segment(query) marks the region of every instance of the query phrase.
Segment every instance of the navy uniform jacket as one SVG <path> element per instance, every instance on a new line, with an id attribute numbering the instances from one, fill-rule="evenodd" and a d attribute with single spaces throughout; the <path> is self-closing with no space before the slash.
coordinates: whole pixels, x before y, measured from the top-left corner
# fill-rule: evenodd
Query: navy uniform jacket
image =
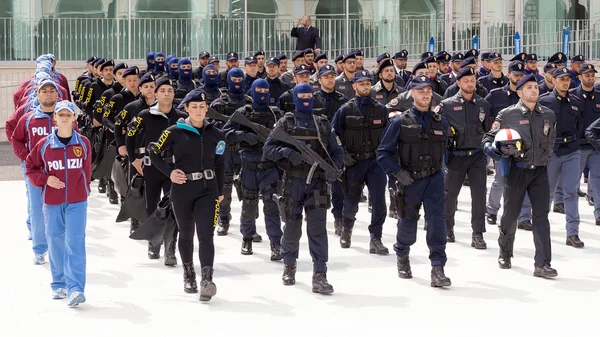
<path id="1" fill-rule="evenodd" d="M 456 82 L 456 74 L 452 71 L 448 73 L 441 76 L 441 79 L 447 83 L 448 87 L 449 87 Z"/>
<path id="2" fill-rule="evenodd" d="M 345 73 L 345 72 L 335 78 L 335 91 L 342 93 L 346 98 L 350 99 L 354 97 L 355 96 L 355 92 L 352 86 L 352 80 L 349 80 Z"/>
<path id="3" fill-rule="evenodd" d="M 591 150 L 592 146 L 585 136 L 585 132 L 588 127 L 597 120 L 600 119 L 600 92 L 596 91 L 588 92 L 584 90 L 580 85 L 578 88 L 570 90 L 570 94 L 574 95 L 581 101 L 582 115 L 582 119 L 579 130 L 579 139 L 580 149 L 585 150 Z"/>
<path id="4" fill-rule="evenodd" d="M 269 92 L 270 96 L 269 103 L 270 106 L 276 106 L 280 96 L 286 91 L 290 88 L 278 77 L 274 79 L 272 79 L 268 77 L 265 78 L 269 85 Z"/>
<path id="5" fill-rule="evenodd" d="M 519 102 L 519 98 L 518 94 L 510 89 L 510 85 L 508 84 L 503 88 L 493 90 L 484 98 L 490 105 L 490 109 L 492 120 L 496 117 L 500 111 L 506 108 Z"/>
<path id="6" fill-rule="evenodd" d="M 377 161 L 387 175 L 396 175 L 402 168 L 400 167 L 398 153 L 398 145 L 400 141 L 401 121 L 400 116 L 397 116 L 390 120 L 384 133 L 380 144 L 377 150 Z M 424 129 L 425 133 L 428 129 L 429 121 L 432 117 L 431 116 L 434 112 L 430 111 L 426 112 L 421 112 L 413 107 L 410 110 L 414 117 L 421 125 Z M 449 134 L 450 130 L 447 120 L 442 115 L 442 120 L 446 130 L 446 134 Z"/>
<path id="7" fill-rule="evenodd" d="M 580 125 L 582 117 L 582 102 L 574 95 L 569 93 L 566 97 L 561 97 L 556 90 L 545 94 L 539 98 L 539 104 L 550 108 L 556 114 L 556 142 L 554 145 L 554 152 L 556 156 L 563 156 L 574 152 L 579 149 L 579 139 Z"/>
<path id="8" fill-rule="evenodd" d="M 412 72 L 410 71 L 404 70 L 400 70 L 396 69 L 396 74 L 400 77 L 401 77 L 405 84 L 405 87 L 408 82 L 411 77 L 412 79 Z"/>
<path id="9" fill-rule="evenodd" d="M 585 134 L 586 138 L 596 151 L 600 151 L 600 118 L 599 118 L 586 129 Z"/>
<path id="10" fill-rule="evenodd" d="M 494 78 L 492 74 L 490 72 L 490 74 L 484 77 L 480 77 L 477 81 L 490 92 L 494 89 L 501 88 L 508 84 L 509 80 L 506 76 L 502 74 L 503 75 L 499 78 Z"/>
<path id="11" fill-rule="evenodd" d="M 406 90 L 394 83 L 391 91 L 387 91 L 384 86 L 381 81 L 381 80 L 375 84 L 371 89 L 371 97 L 383 105 L 385 105 L 395 98 L 400 94 Z"/>

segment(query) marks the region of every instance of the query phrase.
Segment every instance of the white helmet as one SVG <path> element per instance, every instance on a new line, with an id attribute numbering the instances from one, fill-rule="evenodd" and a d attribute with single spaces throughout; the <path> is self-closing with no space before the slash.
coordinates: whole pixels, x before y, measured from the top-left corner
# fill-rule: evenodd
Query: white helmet
<path id="1" fill-rule="evenodd" d="M 498 131 L 495 137 L 494 142 L 495 147 L 503 153 L 503 154 L 511 156 L 518 156 L 522 155 L 523 151 L 523 144 L 522 139 L 520 135 L 515 129 L 505 128 Z"/>

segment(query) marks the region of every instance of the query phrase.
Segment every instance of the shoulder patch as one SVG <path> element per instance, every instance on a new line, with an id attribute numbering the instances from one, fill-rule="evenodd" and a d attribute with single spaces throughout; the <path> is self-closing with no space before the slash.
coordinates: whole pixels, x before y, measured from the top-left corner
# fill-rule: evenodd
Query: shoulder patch
<path id="1" fill-rule="evenodd" d="M 494 132 L 499 130 L 501 125 L 500 126 L 500 122 L 496 121 L 494 121 L 492 125 L 491 130 L 494 131 Z"/>
<path id="2" fill-rule="evenodd" d="M 390 106 L 394 106 L 398 105 L 398 100 L 399 99 L 395 98 L 391 100 L 389 104 Z"/>
<path id="3" fill-rule="evenodd" d="M 222 155 L 225 151 L 226 145 L 224 141 L 222 140 L 220 141 L 219 141 L 216 147 L 216 149 L 215 153 L 218 155 Z"/>

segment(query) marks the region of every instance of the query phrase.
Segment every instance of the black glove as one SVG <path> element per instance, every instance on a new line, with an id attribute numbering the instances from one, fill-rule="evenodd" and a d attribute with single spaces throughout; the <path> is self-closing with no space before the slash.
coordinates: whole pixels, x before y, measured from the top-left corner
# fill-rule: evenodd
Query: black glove
<path id="1" fill-rule="evenodd" d="M 244 137 L 243 141 L 249 144 L 250 145 L 255 145 L 258 143 L 259 139 L 257 135 L 252 133 L 246 133 Z"/>
<path id="2" fill-rule="evenodd" d="M 414 181 L 414 180 L 406 170 L 401 170 L 393 176 L 397 179 L 399 183 L 405 186 L 411 185 Z"/>
<path id="3" fill-rule="evenodd" d="M 332 182 L 337 180 L 340 176 L 340 172 L 325 172 L 325 179 Z"/>
<path id="4" fill-rule="evenodd" d="M 343 161 L 345 166 L 346 167 L 350 167 L 354 165 L 357 161 L 353 159 L 351 155 L 348 153 L 344 153 Z"/>
<path id="5" fill-rule="evenodd" d="M 519 156 L 521 152 L 516 145 L 517 144 L 509 144 L 498 141 L 495 145 L 495 148 L 500 152 L 503 157 L 508 157 L 512 156 L 517 157 Z"/>
<path id="6" fill-rule="evenodd" d="M 304 163 L 304 158 L 301 153 L 300 153 L 296 151 L 293 151 L 289 154 L 288 159 L 294 166 L 302 165 L 300 164 Z"/>

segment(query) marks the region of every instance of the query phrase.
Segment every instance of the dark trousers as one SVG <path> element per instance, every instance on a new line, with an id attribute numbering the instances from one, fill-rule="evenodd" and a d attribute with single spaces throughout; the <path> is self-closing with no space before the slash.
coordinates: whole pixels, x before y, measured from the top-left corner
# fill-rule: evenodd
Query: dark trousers
<path id="1" fill-rule="evenodd" d="M 416 241 L 417 229 L 417 222 L 420 216 L 420 212 L 421 204 L 423 204 L 425 213 L 425 218 L 428 223 L 426 239 L 430 252 L 429 258 L 432 265 L 445 265 L 447 259 L 445 250 L 447 241 L 447 232 L 445 218 L 445 204 L 444 175 L 441 169 L 437 173 L 415 181 L 410 185 L 404 187 L 404 200 L 405 204 L 404 217 L 400 219 L 397 231 L 396 243 L 394 246 L 397 256 L 409 256 L 410 248 Z"/>
<path id="2" fill-rule="evenodd" d="M 331 212 L 334 216 L 334 218 L 342 218 L 343 207 L 344 203 L 344 196 L 342 187 L 340 182 L 338 181 L 334 181 L 336 182 L 332 182 L 332 207 Z"/>
<path id="3" fill-rule="evenodd" d="M 531 201 L 532 211 L 532 222 L 535 250 L 535 266 L 540 267 L 551 262 L 551 250 L 550 227 L 548 217 L 550 205 L 549 198 L 549 182 L 547 172 L 547 168 L 545 166 L 532 169 L 519 168 L 513 165 L 508 176 L 505 180 L 504 197 L 504 212 L 500 221 L 500 235 L 498 241 L 500 248 L 501 254 L 512 256 L 518 217 L 521 209 L 526 192 L 528 193 Z"/>
<path id="4" fill-rule="evenodd" d="M 302 235 L 302 213 L 305 212 L 307 221 L 307 231 L 309 251 L 312 258 L 314 272 L 327 272 L 328 250 L 328 242 L 326 225 L 327 209 L 328 205 L 315 205 L 314 190 L 324 191 L 319 195 L 327 197 L 327 191 L 326 182 L 321 179 L 315 179 L 307 186 L 306 179 L 298 178 L 291 178 L 291 182 L 288 183 L 284 182 L 285 197 L 288 201 L 289 209 L 287 216 L 288 217 L 283 230 L 282 247 L 281 251 L 285 264 L 295 264 L 299 254 L 299 242 Z"/>
<path id="5" fill-rule="evenodd" d="M 229 221 L 230 217 L 231 209 L 232 196 L 233 184 L 234 177 L 240 173 L 241 165 L 241 161 L 239 152 L 235 151 L 225 151 L 224 156 L 225 165 L 224 188 L 223 192 L 224 194 L 224 198 L 220 205 L 220 214 L 221 220 Z"/>
<path id="6" fill-rule="evenodd" d="M 151 216 L 156 211 L 158 203 L 161 199 L 161 191 L 164 195 L 171 189 L 171 180 L 154 167 L 152 166 L 143 166 L 144 180 L 144 194 L 148 216 Z M 169 245 L 171 240 L 167 240 L 164 242 L 166 250 Z M 177 240 L 177 227 L 173 234 L 173 239 Z"/>
<path id="7" fill-rule="evenodd" d="M 201 267 L 209 266 L 212 267 L 214 262 L 215 249 L 214 244 L 214 229 L 216 226 L 219 214 L 219 206 L 217 192 L 216 179 L 212 179 L 204 185 L 205 180 L 193 181 L 189 181 L 182 185 L 172 184 L 170 195 L 173 209 L 179 230 L 179 240 L 178 247 L 182 262 L 183 264 L 193 262 L 194 240 L 194 229 L 198 235 L 199 247 L 199 257 Z"/>
<path id="8" fill-rule="evenodd" d="M 486 192 L 487 170 L 486 166 L 487 158 L 482 151 L 471 156 L 452 156 L 447 166 L 447 172 L 445 181 L 446 199 L 445 207 L 446 223 L 448 229 L 454 228 L 455 222 L 455 215 L 457 207 L 457 199 L 464 181 L 468 173 L 471 195 L 471 223 L 472 231 L 476 233 L 482 233 L 486 231 L 485 224 L 486 198 Z"/>
<path id="9" fill-rule="evenodd" d="M 252 239 L 254 234 L 256 234 L 256 219 L 258 216 L 258 210 L 259 194 L 262 194 L 263 204 L 263 209 L 266 231 L 271 244 L 275 244 L 279 245 L 282 237 L 281 222 L 278 208 L 272 197 L 276 192 L 277 184 L 279 177 L 278 168 L 256 169 L 243 168 L 241 173 L 242 185 L 242 207 L 240 223 L 240 231 L 244 239 Z"/>
<path id="10" fill-rule="evenodd" d="M 349 228 L 353 228 L 357 212 L 363 185 L 366 184 L 369 192 L 369 198 L 372 204 L 371 222 L 368 228 L 372 238 L 382 238 L 382 227 L 387 213 L 385 196 L 387 180 L 386 174 L 378 164 L 376 158 L 374 157 L 369 159 L 359 161 L 354 165 L 346 169 L 346 178 L 347 194 L 344 199 L 343 204 L 343 226 Z"/>

